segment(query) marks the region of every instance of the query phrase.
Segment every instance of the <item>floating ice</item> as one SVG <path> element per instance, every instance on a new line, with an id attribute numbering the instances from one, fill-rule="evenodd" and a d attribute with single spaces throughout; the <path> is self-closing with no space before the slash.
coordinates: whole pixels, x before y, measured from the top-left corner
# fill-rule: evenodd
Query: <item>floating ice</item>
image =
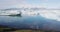
<path id="1" fill-rule="evenodd" d="M 19 12 L 15 10 L 16 11 L 10 10 L 12 11 L 0 11 L 0 15 L 15 15 L 21 13 Z"/>
<path id="2" fill-rule="evenodd" d="M 45 11 L 40 11 L 40 15 L 46 18 L 55 20 L 60 21 L 60 11 L 58 10 L 43 10 Z"/>

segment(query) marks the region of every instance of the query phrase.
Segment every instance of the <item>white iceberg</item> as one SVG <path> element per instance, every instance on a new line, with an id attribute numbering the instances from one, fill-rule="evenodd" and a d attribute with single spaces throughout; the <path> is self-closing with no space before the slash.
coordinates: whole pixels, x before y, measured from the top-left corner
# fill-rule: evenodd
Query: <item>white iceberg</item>
<path id="1" fill-rule="evenodd" d="M 20 12 L 15 10 L 16 11 L 10 10 L 12 11 L 0 11 L 0 15 L 15 15 L 20 14 Z"/>

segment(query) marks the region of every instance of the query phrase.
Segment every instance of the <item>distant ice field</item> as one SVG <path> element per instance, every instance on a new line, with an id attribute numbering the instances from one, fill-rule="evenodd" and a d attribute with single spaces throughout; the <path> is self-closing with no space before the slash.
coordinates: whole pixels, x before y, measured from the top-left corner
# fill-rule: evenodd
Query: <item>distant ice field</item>
<path id="1" fill-rule="evenodd" d="M 0 15 L 8 15 L 15 14 L 19 14 L 19 12 L 23 13 L 21 14 L 23 15 L 27 15 L 31 16 L 36 15 L 39 13 L 39 15 L 45 18 L 55 20 L 60 21 L 60 10 L 44 10 L 34 11 L 26 10 L 28 11 L 8 11 L 5 13 L 6 12 L 1 13 L 0 11 Z"/>

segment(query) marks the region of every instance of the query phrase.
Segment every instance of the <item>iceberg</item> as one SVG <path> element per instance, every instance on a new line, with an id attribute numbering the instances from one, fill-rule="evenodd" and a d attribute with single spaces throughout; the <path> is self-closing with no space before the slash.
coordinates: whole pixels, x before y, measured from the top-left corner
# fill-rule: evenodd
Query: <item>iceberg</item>
<path id="1" fill-rule="evenodd" d="M 21 12 L 14 10 L 16 11 L 13 10 L 11 11 L 0 11 L 0 16 L 4 16 L 13 15 L 20 15 L 21 13 Z"/>

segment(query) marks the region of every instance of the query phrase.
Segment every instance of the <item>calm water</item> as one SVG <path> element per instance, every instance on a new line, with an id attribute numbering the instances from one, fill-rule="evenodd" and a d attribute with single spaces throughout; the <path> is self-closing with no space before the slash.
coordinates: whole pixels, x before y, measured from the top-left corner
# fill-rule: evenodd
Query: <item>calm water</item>
<path id="1" fill-rule="evenodd" d="M 60 22 L 54 20 L 47 19 L 43 17 L 38 15 L 37 16 L 22 16 L 21 18 L 20 16 L 0 16 L 0 25 L 6 25 L 10 27 L 15 27 L 15 28 L 32 28 L 32 29 L 46 29 L 47 28 L 47 29 L 52 29 L 52 28 L 55 28 L 58 29 L 58 25 L 60 27 L 59 23 L 60 24 Z M 57 28 L 56 27 L 57 27 Z M 60 29 L 60 28 L 59 29 Z"/>

